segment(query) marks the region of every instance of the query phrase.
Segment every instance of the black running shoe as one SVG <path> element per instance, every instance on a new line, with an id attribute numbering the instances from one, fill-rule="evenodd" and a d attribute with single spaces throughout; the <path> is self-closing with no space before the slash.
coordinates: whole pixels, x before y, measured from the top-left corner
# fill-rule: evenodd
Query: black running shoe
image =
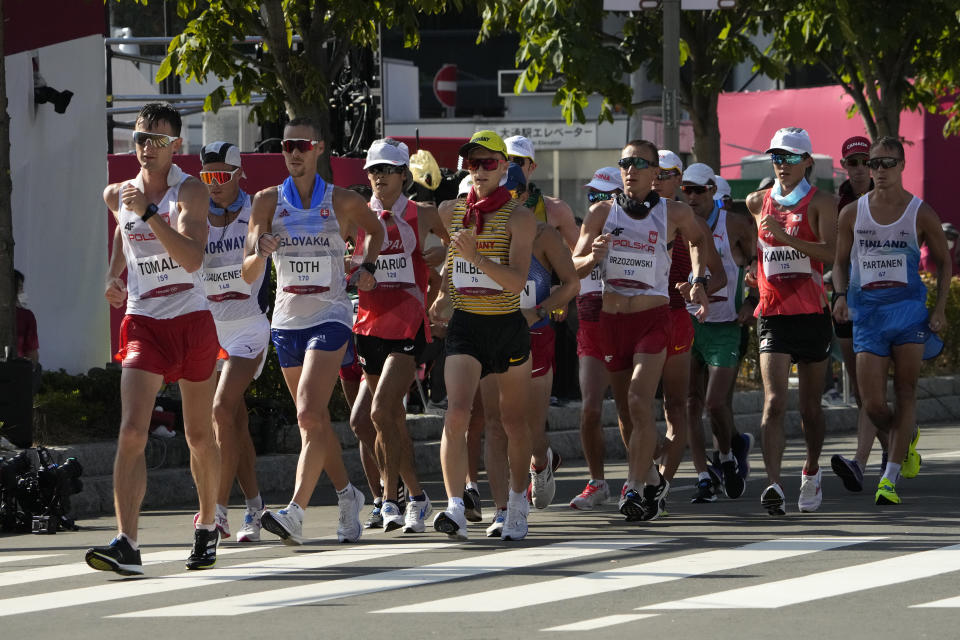
<path id="1" fill-rule="evenodd" d="M 639 492 L 634 489 L 626 491 L 618 506 L 619 512 L 625 516 L 625 521 L 630 522 L 643 520 L 644 509 L 642 503 L 642 498 Z"/>
<path id="2" fill-rule="evenodd" d="M 715 493 L 722 491 L 723 485 L 723 477 L 721 471 L 720 472 L 721 466 L 718 459 L 716 464 L 708 463 L 707 468 L 713 487 Z"/>
<path id="3" fill-rule="evenodd" d="M 731 499 L 736 499 L 743 495 L 745 488 L 745 480 L 740 476 L 736 459 L 722 462 L 721 467 L 724 491 L 727 497 Z"/>
<path id="4" fill-rule="evenodd" d="M 470 522 L 478 522 L 482 521 L 481 499 L 477 489 L 467 488 L 463 494 L 464 510 L 466 519 Z"/>
<path id="5" fill-rule="evenodd" d="M 656 520 L 661 515 L 663 506 L 669 489 L 669 483 L 661 474 L 659 485 L 645 485 L 643 489 L 643 494 L 641 500 L 641 507 L 643 511 L 641 520 L 648 521 Z"/>
<path id="6" fill-rule="evenodd" d="M 192 570 L 208 569 L 213 568 L 216 562 L 216 552 L 220 539 L 220 535 L 218 530 L 209 531 L 205 529 L 195 529 L 195 533 L 193 549 L 186 563 L 186 568 Z"/>
<path id="7" fill-rule="evenodd" d="M 142 575 L 143 573 L 140 550 L 134 550 L 124 536 L 118 536 L 106 546 L 94 547 L 87 550 L 85 554 L 85 561 L 92 568 L 102 571 L 113 571 L 120 575 L 127 576 Z"/>
<path id="8" fill-rule="evenodd" d="M 854 492 L 861 492 L 863 488 L 863 472 L 856 461 L 848 459 L 838 454 L 831 456 L 831 467 L 834 472 L 843 482 L 844 487 L 849 491 Z"/>
<path id="9" fill-rule="evenodd" d="M 405 485 L 402 478 L 398 477 L 397 492 L 398 497 L 396 502 L 399 509 L 401 513 L 405 512 L 406 505 L 406 501 L 407 493 Z"/>
<path id="10" fill-rule="evenodd" d="M 731 448 L 738 465 L 738 473 L 745 481 L 749 475 L 750 471 L 749 455 L 754 443 L 754 439 L 751 433 L 738 433 L 731 437 Z"/>
<path id="11" fill-rule="evenodd" d="M 713 489 L 713 484 L 711 480 L 707 479 L 700 479 L 697 483 L 694 496 L 691 500 L 691 503 L 698 504 L 711 503 L 716 501 L 716 495 Z"/>

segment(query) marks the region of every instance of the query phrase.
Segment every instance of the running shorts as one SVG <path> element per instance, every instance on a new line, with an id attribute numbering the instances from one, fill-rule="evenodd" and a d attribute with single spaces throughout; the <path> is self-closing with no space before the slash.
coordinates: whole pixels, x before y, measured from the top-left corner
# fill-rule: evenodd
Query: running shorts
<path id="1" fill-rule="evenodd" d="M 577 355 L 579 359 L 586 356 L 591 357 L 603 361 L 603 351 L 601 347 L 601 331 L 599 321 L 585 321 L 581 319 L 577 331 Z"/>
<path id="2" fill-rule="evenodd" d="M 381 375 L 386 360 L 393 353 L 397 353 L 411 356 L 416 360 L 426 347 L 425 332 L 423 324 L 414 339 L 385 339 L 374 336 L 359 334 L 355 334 L 355 343 L 358 360 L 364 373 L 374 376 Z"/>
<path id="3" fill-rule="evenodd" d="M 759 353 L 782 353 L 789 354 L 793 362 L 806 363 L 823 361 L 829 356 L 833 335 L 831 317 L 826 308 L 821 313 L 767 316 L 760 316 L 758 320 Z"/>
<path id="4" fill-rule="evenodd" d="M 258 358 L 259 364 L 254 376 L 256 380 L 262 372 L 266 358 L 268 346 L 270 342 L 270 326 L 269 319 L 263 313 L 245 318 L 227 321 L 215 321 L 219 341 L 222 349 L 232 358 L 251 359 Z M 217 369 L 220 372 L 225 364 L 225 360 L 218 360 Z"/>
<path id="5" fill-rule="evenodd" d="M 339 379 L 359 383 L 362 379 L 363 371 L 356 353 L 356 349 L 353 338 L 347 341 L 347 347 L 345 351 L 344 356 L 339 372 Z"/>
<path id="6" fill-rule="evenodd" d="M 694 325 L 700 323 L 692 318 L 685 308 L 671 308 L 669 312 L 670 314 L 670 334 L 667 349 L 667 358 L 687 352 L 691 349 L 694 341 Z"/>
<path id="7" fill-rule="evenodd" d="M 530 338 L 532 365 L 531 377 L 536 378 L 544 376 L 554 368 L 555 352 L 555 340 L 556 342 L 555 330 L 548 322 L 545 325 L 535 329 L 530 328 Z"/>
<path id="8" fill-rule="evenodd" d="M 140 315 L 125 315 L 120 326 L 119 351 L 115 357 L 123 367 L 142 370 L 161 375 L 168 384 L 183 379 L 193 382 L 206 381 L 213 373 L 219 356 L 227 357 L 220 348 L 212 314 L 206 309 L 167 319 L 157 319 Z"/>
<path id="9" fill-rule="evenodd" d="M 740 354 L 741 326 L 736 322 L 701 323 L 693 321 L 694 339 L 692 351 L 694 357 L 708 366 L 727 368 L 735 368 L 739 367 Z"/>
<path id="10" fill-rule="evenodd" d="M 635 313 L 613 314 L 600 311 L 601 344 L 604 362 L 609 372 L 615 372 L 633 368 L 633 359 L 635 354 L 657 354 L 666 349 L 670 336 L 670 315 L 668 305 L 663 305 Z"/>
<path id="11" fill-rule="evenodd" d="M 337 351 L 349 341 L 352 335 L 350 327 L 338 322 L 326 322 L 315 326 L 303 329 L 271 329 L 271 336 L 282 368 L 298 367 L 303 365 L 307 350 Z"/>
<path id="12" fill-rule="evenodd" d="M 449 322 L 446 340 L 446 352 L 448 357 L 456 355 L 469 355 L 481 363 L 481 378 L 491 373 L 497 374 L 505 372 L 509 367 L 522 365 L 530 356 L 530 331 L 526 320 L 519 310 L 500 315 L 488 315 L 471 313 L 460 309 L 455 309 Z"/>
<path id="13" fill-rule="evenodd" d="M 856 353 L 865 352 L 880 356 L 890 356 L 892 347 L 907 344 L 925 344 L 923 360 L 933 358 L 943 350 L 943 341 L 929 329 L 929 314 L 924 302 L 915 300 L 904 300 L 875 307 L 870 307 L 868 312 L 862 308 L 857 310 L 857 318 L 853 328 L 853 346 Z"/>

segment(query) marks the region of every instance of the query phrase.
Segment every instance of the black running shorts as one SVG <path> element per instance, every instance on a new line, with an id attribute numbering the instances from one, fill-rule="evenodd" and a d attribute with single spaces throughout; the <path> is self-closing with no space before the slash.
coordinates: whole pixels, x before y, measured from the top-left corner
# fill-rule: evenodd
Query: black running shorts
<path id="1" fill-rule="evenodd" d="M 446 341 L 446 352 L 448 357 L 455 355 L 468 355 L 479 361 L 482 368 L 481 377 L 491 373 L 504 373 L 509 367 L 520 365 L 527 361 L 530 355 L 530 337 L 528 325 L 523 315 L 519 310 L 504 315 L 486 315 L 470 313 L 459 309 L 454 311 L 449 323 Z"/>
<path id="2" fill-rule="evenodd" d="M 355 334 L 355 341 L 358 358 L 363 371 L 368 375 L 377 376 L 381 375 L 387 358 L 393 353 L 408 355 L 417 359 L 424 350 L 426 346 L 424 325 L 422 325 L 414 339 L 408 339 L 394 340 L 359 334 Z"/>
<path id="3" fill-rule="evenodd" d="M 793 362 L 807 363 L 824 361 L 829 355 L 833 336 L 831 317 L 826 308 L 821 313 L 778 316 L 761 316 L 758 321 L 759 353 L 785 353 L 790 355 Z"/>

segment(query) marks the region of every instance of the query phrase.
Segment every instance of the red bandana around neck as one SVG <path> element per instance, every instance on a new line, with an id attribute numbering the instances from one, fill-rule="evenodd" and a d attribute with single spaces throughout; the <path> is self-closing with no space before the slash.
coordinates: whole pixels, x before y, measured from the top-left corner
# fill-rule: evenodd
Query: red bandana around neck
<path id="1" fill-rule="evenodd" d="M 483 199 L 479 199 L 475 187 L 471 187 L 466 200 L 466 213 L 463 218 L 463 226 L 467 227 L 471 226 L 471 219 L 476 229 L 476 233 L 481 233 L 483 228 L 483 214 L 489 213 L 498 210 L 511 200 L 510 192 L 504 186 L 500 186 Z"/>

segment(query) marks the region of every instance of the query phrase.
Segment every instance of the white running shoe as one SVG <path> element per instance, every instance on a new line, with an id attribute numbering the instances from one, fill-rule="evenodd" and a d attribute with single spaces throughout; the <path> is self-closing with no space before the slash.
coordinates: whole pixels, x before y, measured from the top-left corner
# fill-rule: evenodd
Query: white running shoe
<path id="1" fill-rule="evenodd" d="M 487 537 L 496 538 L 501 537 L 501 536 L 506 519 L 506 509 L 497 509 L 495 512 L 494 518 L 491 525 L 486 530 Z"/>
<path id="2" fill-rule="evenodd" d="M 260 542 L 262 510 L 256 511 L 248 508 L 244 516 L 244 520 L 243 524 L 237 533 L 237 543 L 250 542 Z"/>
<path id="3" fill-rule="evenodd" d="M 439 513 L 434 519 L 433 524 L 436 531 L 446 534 L 451 540 L 464 541 L 468 541 L 467 522 L 463 508 L 449 508 Z"/>
<path id="4" fill-rule="evenodd" d="M 304 540 L 302 533 L 302 519 L 292 513 L 288 508 L 275 511 L 265 509 L 261 516 L 261 524 L 263 528 L 281 538 L 283 543 L 290 546 L 297 546 L 303 544 Z"/>
<path id="5" fill-rule="evenodd" d="M 432 504 L 424 491 L 425 501 L 420 501 L 408 500 L 404 520 L 403 533 L 423 533 L 425 530 L 425 519 L 432 513 Z"/>
<path id="6" fill-rule="evenodd" d="M 501 540 L 507 540 L 518 541 L 524 539 L 528 532 L 528 527 L 527 518 L 529 511 L 529 505 L 525 499 L 510 499 L 508 503 L 505 520 L 501 535 Z"/>
<path id="7" fill-rule="evenodd" d="M 817 473 L 813 475 L 808 475 L 802 472 L 802 479 L 798 503 L 798 507 L 801 512 L 814 512 L 819 508 L 822 502 L 822 493 L 821 489 L 822 469 L 818 469 Z"/>
<path id="8" fill-rule="evenodd" d="M 547 463 L 542 471 L 538 473 L 531 467 L 530 471 L 531 485 L 531 500 L 535 508 L 539 509 L 543 509 L 549 506 L 553 500 L 556 490 L 556 485 L 553 467 L 554 457 L 552 450 L 548 446 L 547 451 Z"/>
<path id="9" fill-rule="evenodd" d="M 761 503 L 764 509 L 772 516 L 780 515 L 781 516 L 786 514 L 785 507 L 785 496 L 779 484 L 775 483 L 768 486 L 761 494 Z"/>
<path id="10" fill-rule="evenodd" d="M 220 537 L 223 539 L 229 538 L 231 534 L 229 526 L 228 517 L 226 510 L 221 510 L 220 505 L 217 505 L 215 512 L 215 518 L 214 523 L 220 532 Z M 193 521 L 195 529 L 199 520 L 200 514 L 199 512 L 195 514 Z"/>
<path id="11" fill-rule="evenodd" d="M 610 496 L 609 492 L 609 488 L 606 482 L 602 480 L 591 480 L 580 494 L 572 499 L 569 505 L 571 508 L 581 510 L 592 510 L 606 503 Z"/>
<path id="12" fill-rule="evenodd" d="M 349 490 L 346 495 L 338 498 L 339 515 L 337 533 L 338 539 L 341 543 L 358 541 L 362 535 L 363 527 L 360 521 L 360 513 L 365 501 L 364 493 L 351 484 L 347 486 Z"/>
<path id="13" fill-rule="evenodd" d="M 402 527 L 404 522 L 404 516 L 400 511 L 399 506 L 394 501 L 385 500 L 381 507 L 381 513 L 383 520 L 383 528 L 384 532 L 388 532 L 393 531 Z"/>

